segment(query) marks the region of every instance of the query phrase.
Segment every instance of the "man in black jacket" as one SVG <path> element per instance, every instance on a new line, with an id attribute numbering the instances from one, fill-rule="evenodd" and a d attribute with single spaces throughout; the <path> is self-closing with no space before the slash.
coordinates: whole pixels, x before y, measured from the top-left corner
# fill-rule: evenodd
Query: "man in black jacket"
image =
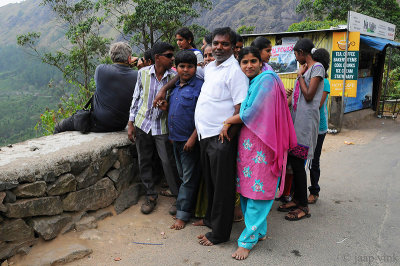
<path id="1" fill-rule="evenodd" d="M 94 78 L 96 85 L 96 90 L 93 97 L 90 127 L 90 132 L 109 132 L 122 130 L 126 127 L 129 117 L 129 112 L 137 77 L 137 71 L 130 68 L 132 49 L 127 43 L 122 42 L 118 42 L 111 45 L 109 53 L 113 64 L 110 65 L 102 64 L 97 67 L 95 73 Z M 56 125 L 54 134 L 66 131 L 72 131 L 76 130 L 74 126 L 74 115 L 63 120 Z"/>

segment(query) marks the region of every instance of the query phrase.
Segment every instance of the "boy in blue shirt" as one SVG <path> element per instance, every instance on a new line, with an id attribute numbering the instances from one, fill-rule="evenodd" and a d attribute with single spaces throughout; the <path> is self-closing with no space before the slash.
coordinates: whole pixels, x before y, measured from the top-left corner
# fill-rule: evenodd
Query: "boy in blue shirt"
<path id="1" fill-rule="evenodd" d="M 179 230 L 184 228 L 190 217 L 195 206 L 200 175 L 199 174 L 199 163 L 200 156 L 199 145 L 197 141 L 197 133 L 194 120 L 194 114 L 197 101 L 203 84 L 203 80 L 196 77 L 197 58 L 193 52 L 188 50 L 181 50 L 175 57 L 175 63 L 179 78 L 175 85 L 175 87 L 170 94 L 169 102 L 163 101 L 158 103 L 159 109 L 166 111 L 168 108 L 168 119 L 169 139 L 173 141 L 173 148 L 178 171 L 180 177 L 182 181 L 179 191 L 176 204 L 177 209 L 176 220 L 171 229 Z"/>

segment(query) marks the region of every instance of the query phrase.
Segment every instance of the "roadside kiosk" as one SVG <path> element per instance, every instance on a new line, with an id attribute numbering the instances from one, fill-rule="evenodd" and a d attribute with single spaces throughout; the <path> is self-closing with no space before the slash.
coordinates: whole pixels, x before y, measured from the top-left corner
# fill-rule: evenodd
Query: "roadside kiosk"
<path id="1" fill-rule="evenodd" d="M 331 55 L 331 61 L 330 68 L 327 72 L 331 87 L 330 97 L 328 101 L 329 115 L 329 123 L 335 127 L 343 114 L 368 108 L 372 108 L 379 116 L 380 110 L 379 103 L 385 100 L 383 81 L 385 59 L 388 47 L 400 48 L 400 43 L 394 41 L 395 29 L 394 25 L 353 12 L 349 12 L 349 21 L 357 21 L 355 25 L 350 25 L 346 48 L 347 28 L 346 24 L 330 29 L 290 32 L 247 34 L 242 35 L 245 46 L 249 46 L 256 37 L 263 36 L 270 40 L 272 45 L 272 55 L 269 63 L 278 74 L 282 80 L 286 90 L 293 89 L 297 74 L 298 65 L 295 59 L 293 48 L 299 38 L 308 38 L 312 40 L 316 48 L 325 48 Z M 341 107 L 344 81 L 346 85 L 343 102 L 344 112 Z M 344 73 L 346 52 L 347 52 L 346 77 L 342 74 Z"/>

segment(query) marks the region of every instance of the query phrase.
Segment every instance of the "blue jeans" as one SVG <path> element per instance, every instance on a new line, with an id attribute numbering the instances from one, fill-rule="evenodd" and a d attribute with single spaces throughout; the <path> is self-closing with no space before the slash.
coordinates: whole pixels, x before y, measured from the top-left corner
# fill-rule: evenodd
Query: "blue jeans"
<path id="1" fill-rule="evenodd" d="M 199 165 L 200 161 L 200 155 L 199 146 L 197 142 L 192 151 L 188 152 L 184 151 L 183 149 L 186 143 L 185 141 L 173 141 L 173 149 L 175 157 L 178 172 L 179 176 L 182 181 L 180 186 L 176 204 L 177 210 L 176 218 L 188 222 L 194 209 L 197 198 L 197 194 L 200 177 L 200 169 Z"/>

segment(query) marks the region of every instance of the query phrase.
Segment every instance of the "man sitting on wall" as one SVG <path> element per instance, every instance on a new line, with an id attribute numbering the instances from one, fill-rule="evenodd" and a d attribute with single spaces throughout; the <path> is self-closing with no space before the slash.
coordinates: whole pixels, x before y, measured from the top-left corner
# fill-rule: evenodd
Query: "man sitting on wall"
<path id="1" fill-rule="evenodd" d="M 137 71 L 130 68 L 132 49 L 127 43 L 122 42 L 118 42 L 111 45 L 109 54 L 113 63 L 112 65 L 103 64 L 99 65 L 96 69 L 94 77 L 96 88 L 92 103 L 92 109 L 90 121 L 90 132 L 109 132 L 122 130 L 126 127 L 129 117 L 129 112 L 137 77 Z M 72 131 L 77 130 L 74 126 L 74 115 L 57 123 L 54 134 L 66 131 Z"/>

